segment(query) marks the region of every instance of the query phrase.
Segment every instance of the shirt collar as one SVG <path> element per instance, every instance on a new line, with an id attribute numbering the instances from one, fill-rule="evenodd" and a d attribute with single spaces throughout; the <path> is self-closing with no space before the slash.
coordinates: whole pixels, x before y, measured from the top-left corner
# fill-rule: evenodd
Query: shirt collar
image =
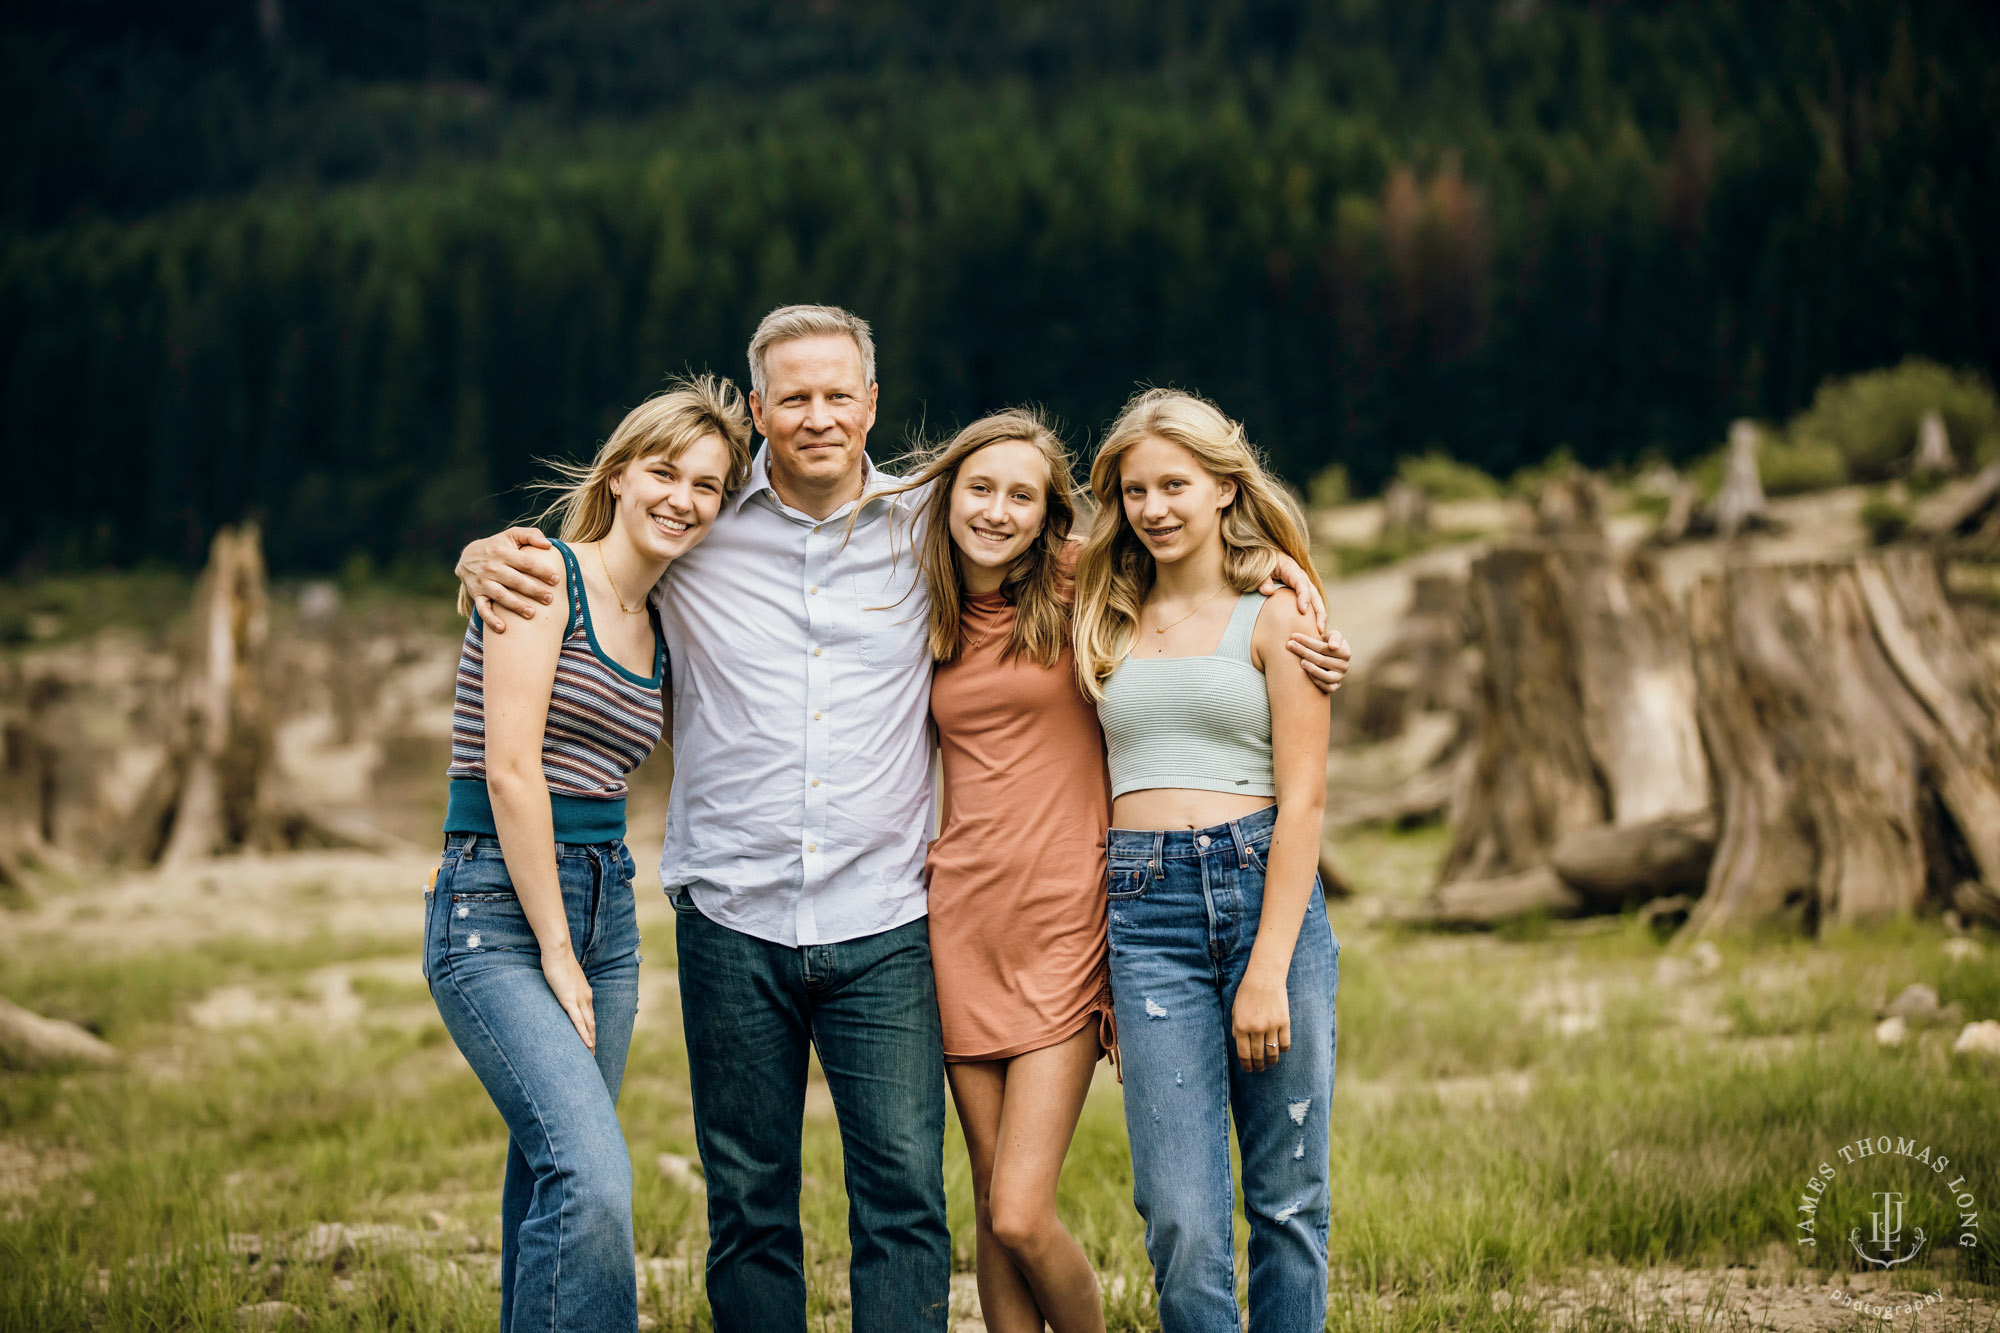
<path id="1" fill-rule="evenodd" d="M 769 459 L 770 447 L 767 439 L 762 439 L 753 459 L 748 480 L 744 486 L 729 502 L 731 512 L 739 512 L 752 496 L 767 492 L 774 503 L 783 504 L 771 482 Z M 864 469 L 862 494 L 865 498 L 870 489 L 879 482 L 890 482 L 897 479 L 888 474 L 880 472 L 864 449 L 863 459 Z"/>

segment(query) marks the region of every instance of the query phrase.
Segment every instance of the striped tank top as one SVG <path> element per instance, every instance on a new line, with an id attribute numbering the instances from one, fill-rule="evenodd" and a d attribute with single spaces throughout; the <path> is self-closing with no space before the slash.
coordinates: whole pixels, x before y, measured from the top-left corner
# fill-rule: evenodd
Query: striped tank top
<path id="1" fill-rule="evenodd" d="M 1160 788 L 1189 789 L 1275 797 L 1270 708 L 1264 675 L 1252 663 L 1251 647 L 1255 623 L 1266 598 L 1255 591 L 1241 595 L 1213 655 L 1160 658 L 1124 658 L 1105 681 L 1098 711 L 1106 745 L 1114 798 L 1131 791 Z"/>
<path id="2" fill-rule="evenodd" d="M 555 541 L 565 565 L 569 623 L 557 660 L 543 739 L 542 762 L 551 802 L 557 843 L 596 843 L 625 836 L 626 775 L 648 756 L 661 739 L 664 719 L 661 691 L 666 677 L 666 654 L 656 613 L 653 619 L 655 648 L 653 676 L 649 679 L 627 670 L 598 647 L 576 556 L 567 543 Z M 475 612 L 466 630 L 457 671 L 445 831 L 497 834 L 486 783 L 482 619 Z"/>

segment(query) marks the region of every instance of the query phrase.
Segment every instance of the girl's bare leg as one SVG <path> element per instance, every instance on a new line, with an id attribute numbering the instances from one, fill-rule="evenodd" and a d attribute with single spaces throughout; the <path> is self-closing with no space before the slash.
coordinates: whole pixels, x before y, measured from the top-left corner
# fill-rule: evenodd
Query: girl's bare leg
<path id="1" fill-rule="evenodd" d="M 989 1333 L 1041 1333 L 1044 1324 L 1030 1288 L 992 1232 L 990 1209 L 991 1183 L 1000 1131 L 1007 1061 L 948 1063 L 946 1067 L 958 1115 L 967 1143 L 975 1194 L 975 1272 L 984 1323 Z"/>
<path id="2" fill-rule="evenodd" d="M 1095 1024 L 1067 1041 L 1001 1062 L 948 1065 L 972 1166 L 976 1199 L 978 1284 L 988 1333 L 1039 1333 L 1045 1322 L 1056 1333 L 1102 1333 L 1104 1324 L 1097 1280 L 1080 1246 L 1061 1224 L 1056 1212 L 1056 1186 L 1100 1052 Z"/>

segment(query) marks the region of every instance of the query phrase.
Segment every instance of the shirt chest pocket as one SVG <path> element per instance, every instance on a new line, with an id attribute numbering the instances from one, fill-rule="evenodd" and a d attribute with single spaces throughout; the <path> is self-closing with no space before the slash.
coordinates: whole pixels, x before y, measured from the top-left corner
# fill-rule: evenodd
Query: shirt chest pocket
<path id="1" fill-rule="evenodd" d="M 872 668 L 896 668 L 928 662 L 928 601 L 914 567 L 914 557 L 907 553 L 896 566 L 867 567 L 848 573 L 842 591 L 849 638 L 862 664 Z"/>

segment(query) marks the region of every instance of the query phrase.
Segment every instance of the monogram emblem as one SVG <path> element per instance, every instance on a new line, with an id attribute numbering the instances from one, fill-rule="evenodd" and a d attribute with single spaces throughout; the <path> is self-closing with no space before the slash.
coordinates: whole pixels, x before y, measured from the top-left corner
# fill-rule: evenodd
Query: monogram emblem
<path id="1" fill-rule="evenodd" d="M 1914 1243 L 1907 1253 L 1893 1257 L 1903 1234 L 1904 1194 L 1892 1191 L 1878 1191 L 1873 1196 L 1879 1206 L 1871 1215 L 1871 1233 L 1868 1243 L 1880 1253 L 1871 1255 L 1862 1247 L 1860 1226 L 1854 1227 L 1850 1234 L 1850 1243 L 1856 1254 L 1868 1265 L 1885 1268 L 1892 1267 L 1908 1262 L 1923 1248 L 1926 1238 L 1921 1228 L 1913 1228 Z"/>

